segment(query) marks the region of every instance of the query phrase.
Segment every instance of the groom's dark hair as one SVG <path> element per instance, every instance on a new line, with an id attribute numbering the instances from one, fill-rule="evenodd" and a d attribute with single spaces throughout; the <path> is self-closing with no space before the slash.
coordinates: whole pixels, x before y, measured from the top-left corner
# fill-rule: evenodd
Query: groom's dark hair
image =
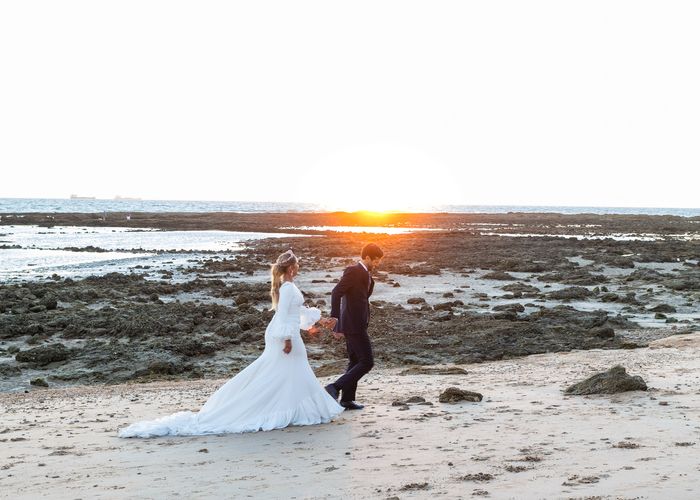
<path id="1" fill-rule="evenodd" d="M 375 259 L 380 258 L 384 256 L 384 254 L 380 247 L 374 243 L 369 243 L 362 248 L 361 254 L 361 258 L 371 257 L 371 259 Z"/>

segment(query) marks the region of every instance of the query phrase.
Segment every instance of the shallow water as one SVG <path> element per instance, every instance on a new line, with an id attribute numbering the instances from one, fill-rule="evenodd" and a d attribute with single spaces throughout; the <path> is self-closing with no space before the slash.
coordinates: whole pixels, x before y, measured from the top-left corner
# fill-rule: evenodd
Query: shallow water
<path id="1" fill-rule="evenodd" d="M 41 249 L 58 249 L 70 247 L 82 248 L 91 246 L 107 250 L 203 251 L 235 251 L 243 248 L 243 241 L 275 237 L 288 237 L 297 235 L 278 233 L 240 232 L 211 230 L 201 231 L 165 231 L 141 228 L 96 227 L 80 227 L 58 226 L 48 228 L 36 226 L 2 226 L 0 230 L 2 234 L 0 241 L 7 245 L 17 245 Z"/>
<path id="2" fill-rule="evenodd" d="M 279 238 L 299 235 L 272 233 L 216 231 L 166 231 L 138 228 L 110 228 L 77 227 L 1 226 L 0 231 L 0 245 L 18 245 L 22 248 L 0 248 L 0 281 L 14 281 L 37 278 L 55 273 L 65 277 L 78 277 L 103 274 L 110 272 L 125 272 L 137 266 L 148 266 L 158 269 L 169 269 L 184 264 L 198 254 L 178 254 L 177 251 L 198 252 L 237 252 L 244 248 L 246 241 L 265 238 Z M 87 247 L 105 250 L 75 251 L 66 249 Z"/>
<path id="3" fill-rule="evenodd" d="M 579 240 L 602 240 L 609 239 L 617 241 L 660 241 L 671 240 L 692 241 L 700 239 L 700 235 L 687 233 L 663 235 L 652 233 L 643 233 L 639 234 L 627 233 L 614 233 L 602 235 L 596 234 L 560 234 L 538 233 L 503 233 L 502 232 L 480 232 L 479 234 L 483 236 L 496 236 L 520 238 L 531 237 L 571 238 Z"/>

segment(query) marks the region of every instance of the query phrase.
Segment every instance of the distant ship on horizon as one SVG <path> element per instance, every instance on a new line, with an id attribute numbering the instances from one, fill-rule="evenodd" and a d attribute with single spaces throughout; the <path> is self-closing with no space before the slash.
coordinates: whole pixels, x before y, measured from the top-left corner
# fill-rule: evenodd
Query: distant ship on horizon
<path id="1" fill-rule="evenodd" d="M 71 194 L 70 197 L 70 199 L 81 200 L 95 200 L 96 198 L 97 197 L 85 196 L 80 196 L 76 194 Z"/>
<path id="2" fill-rule="evenodd" d="M 114 198 L 114 200 L 119 200 L 134 201 L 138 201 L 142 200 L 141 198 L 137 197 L 126 197 L 118 195 L 117 194 Z"/>

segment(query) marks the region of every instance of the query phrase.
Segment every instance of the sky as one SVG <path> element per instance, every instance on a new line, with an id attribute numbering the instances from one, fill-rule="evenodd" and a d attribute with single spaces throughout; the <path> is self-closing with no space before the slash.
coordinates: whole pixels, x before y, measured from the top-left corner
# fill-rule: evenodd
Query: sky
<path id="1" fill-rule="evenodd" d="M 66 1 L 0 2 L 0 197 L 125 196 L 158 199 L 309 202 L 345 209 L 392 210 L 438 204 L 700 207 L 700 29 L 700 3 L 693 1 L 455 1 L 293 1 Z"/>

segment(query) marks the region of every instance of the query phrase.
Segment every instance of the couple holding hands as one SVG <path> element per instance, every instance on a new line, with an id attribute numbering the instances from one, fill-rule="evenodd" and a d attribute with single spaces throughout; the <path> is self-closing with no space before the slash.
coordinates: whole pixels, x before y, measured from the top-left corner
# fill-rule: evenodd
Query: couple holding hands
<path id="1" fill-rule="evenodd" d="M 271 293 L 272 304 L 275 314 L 265 330 L 265 350 L 257 359 L 215 391 L 198 412 L 180 412 L 154 420 L 135 423 L 119 431 L 119 437 L 151 437 L 169 435 L 196 435 L 247 432 L 276 429 L 294 425 L 310 425 L 328 422 L 345 410 L 359 410 L 364 407 L 355 401 L 358 381 L 373 368 L 372 346 L 367 332 L 369 320 L 369 300 L 375 284 L 370 273 L 381 264 L 384 252 L 375 244 L 371 243 L 363 246 L 360 262 L 345 269 L 343 275 L 332 291 L 330 317 L 322 318 L 319 308 L 305 308 L 303 296 L 293 281 L 299 272 L 299 260 L 291 250 L 280 255 L 272 266 Z M 333 335 L 339 339 L 345 338 L 349 363 L 346 372 L 334 382 L 322 387 L 309 365 L 305 346 L 299 330 L 318 331 L 316 325 L 333 330 Z"/>

